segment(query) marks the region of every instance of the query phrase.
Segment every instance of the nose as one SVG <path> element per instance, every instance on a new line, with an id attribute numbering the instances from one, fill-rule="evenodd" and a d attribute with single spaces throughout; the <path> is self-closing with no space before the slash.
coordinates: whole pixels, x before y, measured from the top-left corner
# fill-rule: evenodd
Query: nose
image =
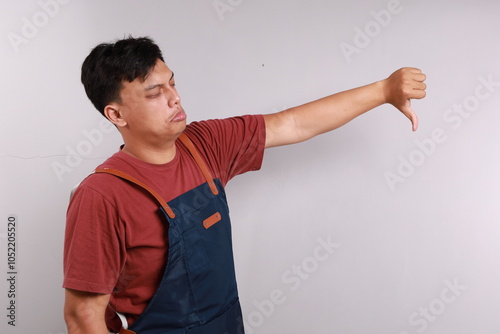
<path id="1" fill-rule="evenodd" d="M 170 92 L 168 100 L 168 104 L 170 108 L 173 108 L 180 104 L 181 99 L 175 87 L 174 85 L 174 87 L 170 87 Z"/>

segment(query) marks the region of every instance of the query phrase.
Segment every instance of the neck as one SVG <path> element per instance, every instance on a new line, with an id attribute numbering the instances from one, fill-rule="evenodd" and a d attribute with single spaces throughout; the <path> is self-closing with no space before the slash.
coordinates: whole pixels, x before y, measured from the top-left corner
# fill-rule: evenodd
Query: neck
<path id="1" fill-rule="evenodd" d="M 176 154 L 176 150 L 175 141 L 173 142 L 161 147 L 146 147 L 139 145 L 134 145 L 126 142 L 122 150 L 122 152 L 134 157 L 139 160 L 149 163 L 154 164 L 165 164 L 173 160 Z"/>

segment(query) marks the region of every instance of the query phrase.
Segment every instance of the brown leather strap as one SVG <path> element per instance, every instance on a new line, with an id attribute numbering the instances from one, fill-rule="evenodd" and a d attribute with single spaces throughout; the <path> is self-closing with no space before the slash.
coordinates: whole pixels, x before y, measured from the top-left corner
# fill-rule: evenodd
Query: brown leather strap
<path id="1" fill-rule="evenodd" d="M 153 189 L 147 185 L 135 178 L 125 173 L 115 169 L 109 168 L 98 168 L 94 171 L 97 173 L 104 173 L 111 174 L 124 179 L 137 185 L 141 187 L 150 193 L 160 204 L 170 218 L 175 218 L 176 216 L 172 209 L 168 205 L 166 201 Z M 213 194 L 217 195 L 219 192 L 210 172 L 205 162 L 196 149 L 193 143 L 185 133 L 182 133 L 179 138 L 184 145 L 186 146 L 193 157 L 204 176 Z"/>
<path id="2" fill-rule="evenodd" d="M 129 181 L 141 187 L 150 193 L 159 203 L 165 211 L 170 218 L 175 218 L 176 216 L 172 209 L 168 205 L 166 201 L 153 189 L 148 186 L 142 182 L 127 174 L 115 169 L 109 168 L 99 168 L 95 170 L 95 173 L 104 173 L 111 174 Z"/>
<path id="3" fill-rule="evenodd" d="M 179 137 L 182 143 L 186 146 L 198 165 L 204 176 L 213 194 L 216 195 L 219 193 L 217 187 L 211 174 L 205 162 L 198 152 L 189 138 L 184 132 Z"/>
<path id="4" fill-rule="evenodd" d="M 122 328 L 119 333 L 120 334 L 136 334 L 136 333 L 127 329 Z"/>

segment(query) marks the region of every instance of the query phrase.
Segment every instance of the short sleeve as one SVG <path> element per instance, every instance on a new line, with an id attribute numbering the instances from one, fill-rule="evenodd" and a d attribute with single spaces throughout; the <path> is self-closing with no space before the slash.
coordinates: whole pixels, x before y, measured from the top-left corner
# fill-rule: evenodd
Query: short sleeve
<path id="1" fill-rule="evenodd" d="M 64 278 L 63 287 L 76 290 L 96 293 L 111 294 L 123 267 L 125 250 L 123 241 L 119 237 L 122 233 L 116 208 L 107 198 L 87 184 L 82 183 L 75 192 L 70 202 L 67 213 L 64 248 Z"/>
<path id="2" fill-rule="evenodd" d="M 263 115 L 248 115 L 244 116 L 198 122 L 192 122 L 185 131 L 196 146 L 202 150 L 212 171 L 219 177 L 224 185 L 235 176 L 250 171 L 260 170 L 262 164 L 265 144 L 265 125 Z"/>

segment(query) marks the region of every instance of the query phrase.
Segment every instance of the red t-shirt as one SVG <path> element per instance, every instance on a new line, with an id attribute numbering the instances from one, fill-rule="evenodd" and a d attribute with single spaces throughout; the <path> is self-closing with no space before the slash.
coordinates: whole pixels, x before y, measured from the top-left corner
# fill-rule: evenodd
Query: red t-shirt
<path id="1" fill-rule="evenodd" d="M 112 175 L 97 173 L 87 177 L 76 190 L 68 207 L 64 251 L 64 288 L 95 293 L 111 294 L 110 305 L 116 311 L 127 315 L 130 324 L 141 314 L 154 294 L 161 280 L 166 263 L 166 253 L 168 249 L 167 222 L 158 212 L 159 204 L 142 189 Z M 185 131 L 207 163 L 213 177 L 219 178 L 224 186 L 233 177 L 244 172 L 261 169 L 265 139 L 265 127 L 263 117 L 258 115 L 190 123 Z M 198 186 L 206 181 L 184 144 L 176 141 L 177 153 L 171 162 L 161 165 L 146 163 L 120 151 L 115 154 L 98 167 L 115 168 L 136 178 L 156 190 L 167 202 Z"/>

